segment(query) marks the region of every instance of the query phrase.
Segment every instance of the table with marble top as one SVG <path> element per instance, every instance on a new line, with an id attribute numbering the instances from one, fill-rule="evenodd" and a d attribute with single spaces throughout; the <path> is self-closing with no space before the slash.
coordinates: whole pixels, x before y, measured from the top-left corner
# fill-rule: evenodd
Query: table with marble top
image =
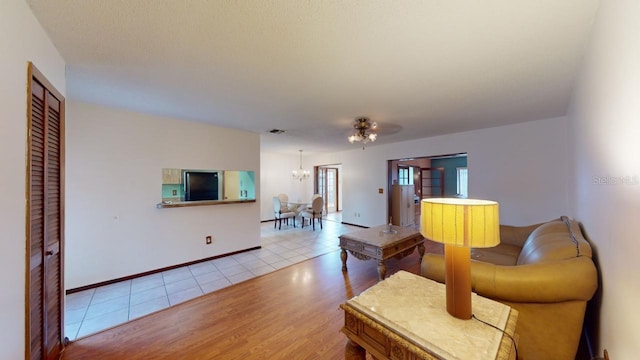
<path id="1" fill-rule="evenodd" d="M 347 272 L 347 264 L 348 252 L 358 259 L 363 260 L 373 259 L 378 261 L 378 273 L 380 281 L 384 279 L 387 271 L 385 261 L 390 258 L 394 257 L 399 258 L 409 255 L 417 248 L 419 252 L 421 261 L 425 251 L 424 243 L 424 239 L 420 232 L 413 227 L 405 227 L 389 225 L 382 225 L 343 234 L 339 237 L 340 241 L 342 265 L 342 270 Z"/>
<path id="2" fill-rule="evenodd" d="M 446 310 L 446 294 L 445 285 L 423 277 L 401 270 L 339 306 L 344 310 L 344 325 L 341 331 L 347 336 L 348 340 L 345 350 L 345 359 L 364 360 L 367 352 L 376 359 L 456 359 L 461 360 L 516 359 L 517 337 L 515 333 L 518 311 L 504 304 L 472 293 L 472 306 L 474 318 L 467 320 L 461 320 L 450 315 Z"/>

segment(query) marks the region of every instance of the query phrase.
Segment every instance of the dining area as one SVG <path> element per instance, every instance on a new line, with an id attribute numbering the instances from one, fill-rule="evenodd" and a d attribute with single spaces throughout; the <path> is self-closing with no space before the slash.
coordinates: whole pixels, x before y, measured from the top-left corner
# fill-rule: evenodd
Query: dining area
<path id="1" fill-rule="evenodd" d="M 323 197 L 319 194 L 314 194 L 309 202 L 294 201 L 290 201 L 288 195 L 283 192 L 273 197 L 273 206 L 275 222 L 274 227 L 281 231 L 283 222 L 285 222 L 285 228 L 291 226 L 295 229 L 297 222 L 303 228 L 307 224 L 314 232 L 316 228 L 316 219 L 319 225 L 322 230 L 322 221 L 325 205 Z"/>

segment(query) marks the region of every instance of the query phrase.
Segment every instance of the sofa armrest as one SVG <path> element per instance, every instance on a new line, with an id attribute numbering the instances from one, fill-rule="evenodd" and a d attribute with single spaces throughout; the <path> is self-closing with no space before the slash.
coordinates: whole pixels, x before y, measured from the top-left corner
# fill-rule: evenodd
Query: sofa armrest
<path id="1" fill-rule="evenodd" d="M 471 281 L 473 291 L 482 296 L 493 299 L 514 302 L 522 302 L 551 303 L 576 300 L 589 301 L 597 289 L 597 272 L 592 260 L 588 257 L 578 257 L 552 263 L 541 263 L 513 266 L 505 266 L 471 260 Z M 445 275 L 444 256 L 436 254 L 425 254 L 421 267 L 422 275 L 433 280 L 443 283 Z"/>
<path id="2" fill-rule="evenodd" d="M 500 225 L 500 243 L 508 244 L 517 246 L 521 248 L 523 247 L 530 234 L 537 228 L 544 223 L 530 225 L 526 226 L 522 226 Z"/>

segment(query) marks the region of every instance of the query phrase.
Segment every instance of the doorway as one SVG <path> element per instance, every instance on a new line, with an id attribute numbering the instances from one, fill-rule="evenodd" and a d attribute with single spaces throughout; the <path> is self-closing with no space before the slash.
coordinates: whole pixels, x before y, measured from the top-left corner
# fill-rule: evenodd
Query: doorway
<path id="1" fill-rule="evenodd" d="M 467 197 L 467 152 L 454 154 L 388 160 L 388 216 L 392 216 L 393 208 L 392 189 L 394 184 L 405 185 L 414 185 L 414 196 L 415 224 L 419 224 L 419 219 L 421 211 L 419 204 L 421 199 L 431 197 Z"/>
<path id="2" fill-rule="evenodd" d="M 65 344 L 63 329 L 64 317 L 63 305 L 64 223 L 64 121 L 65 99 L 35 67 L 31 62 L 28 66 L 27 123 L 27 192 L 26 220 L 27 226 L 26 247 L 27 271 L 26 292 L 28 297 L 26 303 L 26 359 L 57 359 L 62 352 Z"/>
<path id="3" fill-rule="evenodd" d="M 341 202 L 341 164 L 332 164 L 330 165 L 322 165 L 315 167 L 314 193 L 319 194 L 325 199 L 325 213 L 329 215 L 340 212 L 342 207 Z"/>

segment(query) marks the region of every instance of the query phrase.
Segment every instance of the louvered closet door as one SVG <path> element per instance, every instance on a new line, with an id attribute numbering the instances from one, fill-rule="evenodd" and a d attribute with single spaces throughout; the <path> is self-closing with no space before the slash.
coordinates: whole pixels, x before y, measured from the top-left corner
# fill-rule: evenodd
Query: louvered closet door
<path id="1" fill-rule="evenodd" d="M 29 359 L 56 359 L 63 348 L 62 336 L 63 316 L 62 302 L 63 290 L 62 278 L 63 200 L 63 183 L 62 178 L 63 160 L 63 99 L 52 94 L 34 74 L 31 81 L 30 118 L 29 123 L 28 216 L 29 230 L 28 234 L 30 269 L 28 289 L 30 298 L 29 305 Z"/>

